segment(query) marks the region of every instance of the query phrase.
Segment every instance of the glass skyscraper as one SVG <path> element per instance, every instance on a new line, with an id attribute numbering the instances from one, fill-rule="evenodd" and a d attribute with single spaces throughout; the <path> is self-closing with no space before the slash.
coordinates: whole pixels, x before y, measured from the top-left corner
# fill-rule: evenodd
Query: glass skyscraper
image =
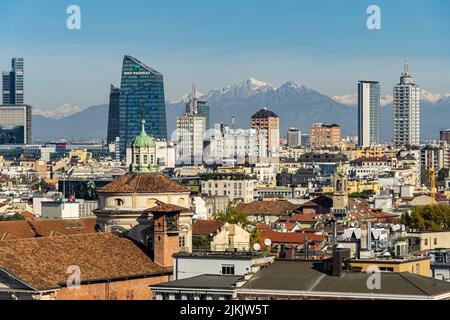
<path id="1" fill-rule="evenodd" d="M 125 154 L 126 148 L 141 131 L 141 118 L 143 114 L 146 121 L 145 130 L 156 139 L 167 139 L 167 131 L 163 75 L 155 70 L 136 59 L 126 54 L 123 61 L 122 76 L 120 92 L 119 117 L 119 132 L 121 153 Z"/>
<path id="2" fill-rule="evenodd" d="M 108 144 L 113 143 L 117 140 L 116 139 L 120 134 L 119 130 L 120 108 L 120 89 L 111 84 L 110 93 L 109 109 L 108 122 L 108 127 L 107 140 Z"/>
<path id="3" fill-rule="evenodd" d="M 24 104 L 24 58 L 12 58 L 12 70 L 4 72 L 2 74 L 3 85 L 2 86 L 3 100 L 3 104 L 8 105 L 20 105 Z"/>
<path id="4" fill-rule="evenodd" d="M 198 101 L 197 104 L 197 111 L 199 116 L 205 117 L 206 121 L 205 125 L 207 130 L 211 128 L 210 119 L 210 108 L 207 102 L 205 101 Z"/>
<path id="5" fill-rule="evenodd" d="M 367 147 L 380 144 L 380 91 L 380 83 L 376 81 L 359 81 L 358 86 L 358 142 L 359 146 Z"/>

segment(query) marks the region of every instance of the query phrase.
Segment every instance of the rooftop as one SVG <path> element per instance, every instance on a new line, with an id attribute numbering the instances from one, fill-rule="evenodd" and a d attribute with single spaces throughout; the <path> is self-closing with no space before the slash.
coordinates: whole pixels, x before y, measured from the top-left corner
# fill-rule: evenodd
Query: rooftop
<path id="1" fill-rule="evenodd" d="M 97 190 L 98 193 L 188 193 L 191 191 L 184 186 L 176 182 L 161 174 L 149 173 L 144 174 L 132 173 L 120 177 L 114 181 Z"/>
<path id="2" fill-rule="evenodd" d="M 153 285 L 150 287 L 158 289 L 166 288 L 169 289 L 174 289 L 178 288 L 183 289 L 217 289 L 232 290 L 236 287 L 236 283 L 241 280 L 243 280 L 243 276 L 225 275 L 210 275 L 206 274 L 190 278 L 172 281 L 170 282 Z"/>

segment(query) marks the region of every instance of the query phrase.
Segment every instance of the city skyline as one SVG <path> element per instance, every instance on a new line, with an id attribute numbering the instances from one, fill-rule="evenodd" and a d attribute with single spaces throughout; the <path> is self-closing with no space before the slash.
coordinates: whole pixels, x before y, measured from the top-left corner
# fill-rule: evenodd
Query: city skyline
<path id="1" fill-rule="evenodd" d="M 253 2 L 235 4 L 177 3 L 177 11 L 173 2 L 149 4 L 136 0 L 130 2 L 143 8 L 139 13 L 104 2 L 90 3 L 83 0 L 77 2 L 82 11 L 82 30 L 66 30 L 65 25 L 67 3 L 55 5 L 49 1 L 42 1 L 38 5 L 26 0 L 20 3 L 2 2 L 0 9 L 5 16 L 2 22 L 15 30 L 14 37 L 5 34 L 3 50 L 0 54 L 0 68 L 6 70 L 9 59 L 15 55 L 27 59 L 27 102 L 42 110 L 52 110 L 64 104 L 82 107 L 108 102 L 110 83 L 119 83 L 120 59 L 125 54 L 132 54 L 165 74 L 166 100 L 175 100 L 189 92 L 191 86 L 194 82 L 202 93 L 251 77 L 267 81 L 277 86 L 289 80 L 296 80 L 329 96 L 341 96 L 355 93 L 354 82 L 363 79 L 375 79 L 383 84 L 382 96 L 390 94 L 398 76 L 396 70 L 407 58 L 422 88 L 435 93 L 450 93 L 448 70 L 450 66 L 447 22 L 444 13 L 450 4 L 436 1 L 428 2 L 417 1 L 405 8 L 404 1 L 393 3 L 379 0 L 382 16 L 382 30 L 369 30 L 366 26 L 368 0 L 357 4 L 346 3 L 339 5 L 331 2 L 321 5 L 288 1 L 279 6 L 270 1 L 258 6 Z M 48 77 L 42 82 L 42 75 L 49 70 L 61 70 L 56 77 Z M 127 24 L 116 23 L 119 13 L 127 19 Z M 428 20 L 427 24 L 414 24 L 409 21 Z M 249 14 L 257 8 L 259 16 Z M 22 18 L 18 20 L 9 17 L 17 17 L 20 10 Z M 335 59 L 328 59 L 330 51 Z M 198 14 L 204 18 L 195 19 Z M 149 40 L 139 42 L 140 38 Z M 236 5 L 240 10 L 233 10 Z M 230 22 L 228 14 L 233 17 Z M 48 88 L 52 87 L 51 95 Z"/>

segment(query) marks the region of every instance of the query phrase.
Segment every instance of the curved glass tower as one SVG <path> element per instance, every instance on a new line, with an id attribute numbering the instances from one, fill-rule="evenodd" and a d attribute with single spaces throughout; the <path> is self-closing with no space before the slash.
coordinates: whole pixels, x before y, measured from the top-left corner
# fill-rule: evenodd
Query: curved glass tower
<path id="1" fill-rule="evenodd" d="M 144 114 L 146 132 L 157 139 L 167 139 L 167 131 L 164 90 L 163 78 L 162 74 L 127 54 L 123 61 L 122 76 L 120 92 L 119 115 L 119 130 L 121 154 L 125 154 L 126 148 L 141 131 L 141 118 Z"/>

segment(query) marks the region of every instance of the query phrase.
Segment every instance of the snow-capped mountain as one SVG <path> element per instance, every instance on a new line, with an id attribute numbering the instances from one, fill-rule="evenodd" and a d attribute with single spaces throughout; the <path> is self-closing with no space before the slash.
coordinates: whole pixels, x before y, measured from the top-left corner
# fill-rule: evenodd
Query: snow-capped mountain
<path id="1" fill-rule="evenodd" d="M 228 99 L 242 99 L 251 97 L 261 93 L 269 92 L 273 92 L 276 88 L 272 85 L 268 83 L 254 79 L 254 77 L 244 81 L 236 84 L 219 89 L 214 89 L 201 98 L 211 102 L 219 100 Z"/>
<path id="2" fill-rule="evenodd" d="M 49 111 L 45 111 L 37 108 L 33 108 L 33 115 L 39 115 L 47 118 L 56 119 L 61 119 L 73 115 L 82 111 L 80 107 L 68 105 L 69 104 L 65 104 L 53 110 Z"/>
<path id="3" fill-rule="evenodd" d="M 450 101 L 450 93 L 442 94 L 434 94 L 423 89 L 421 91 L 421 102 L 428 104 L 449 103 Z M 353 95 L 334 96 L 332 99 L 339 103 L 350 106 L 356 106 L 358 102 L 357 99 L 357 94 L 351 94 Z M 381 98 L 381 106 L 389 105 L 393 103 L 393 95 L 388 95 Z"/>

